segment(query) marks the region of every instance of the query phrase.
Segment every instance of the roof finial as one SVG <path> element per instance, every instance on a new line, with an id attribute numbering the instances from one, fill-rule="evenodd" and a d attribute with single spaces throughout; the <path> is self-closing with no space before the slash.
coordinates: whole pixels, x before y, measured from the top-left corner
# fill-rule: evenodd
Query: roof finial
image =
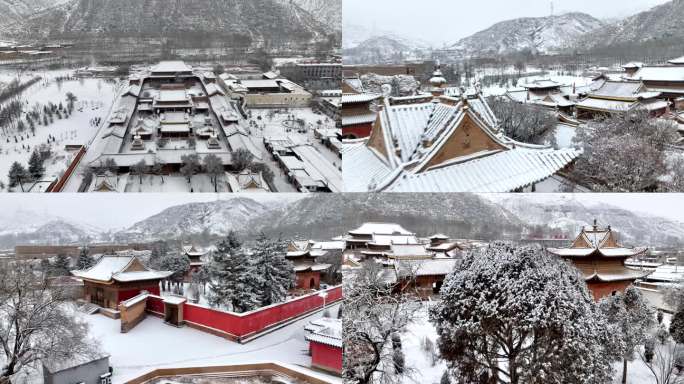
<path id="1" fill-rule="evenodd" d="M 593 228 L 595 232 L 597 229 L 597 220 L 598 219 L 594 218 L 593 223 Z"/>

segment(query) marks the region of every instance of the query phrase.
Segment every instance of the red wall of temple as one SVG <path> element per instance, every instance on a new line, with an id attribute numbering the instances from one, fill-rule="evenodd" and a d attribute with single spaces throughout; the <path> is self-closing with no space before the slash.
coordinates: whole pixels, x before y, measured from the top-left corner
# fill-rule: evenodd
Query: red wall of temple
<path id="1" fill-rule="evenodd" d="M 118 301 L 119 303 L 123 301 L 127 300 L 138 295 L 143 289 L 154 295 L 159 295 L 160 293 L 159 284 L 155 282 L 151 285 L 140 288 L 125 290 L 120 290 L 118 293 Z"/>
<path id="2" fill-rule="evenodd" d="M 283 303 L 277 304 L 241 314 L 209 308 L 186 302 L 183 308 L 184 321 L 223 332 L 228 336 L 238 338 L 253 335 L 267 328 L 301 315 L 321 307 L 323 303 L 323 298 L 319 297 L 317 292 Z M 147 310 L 161 314 L 165 313 L 163 301 L 159 296 L 150 296 L 147 300 Z M 328 294 L 325 303 L 331 303 L 342 299 L 342 287 L 338 286 L 327 290 Z"/>
<path id="3" fill-rule="evenodd" d="M 342 363 L 343 361 L 342 348 L 338 348 L 317 342 L 310 342 L 310 347 L 312 359 L 312 366 L 339 373 L 342 373 Z"/>
<path id="4" fill-rule="evenodd" d="M 612 295 L 613 292 L 624 292 L 627 287 L 633 283 L 630 281 L 620 281 L 616 282 L 592 282 L 586 283 L 593 296 L 595 301 L 599 301 L 601 298 Z"/>
<path id="5" fill-rule="evenodd" d="M 319 289 L 320 285 L 320 272 L 307 271 L 305 272 L 296 272 L 296 288 L 301 289 Z M 314 282 L 313 288 L 311 285 L 311 278 Z"/>
<path id="6" fill-rule="evenodd" d="M 372 127 L 372 123 L 368 123 L 364 124 L 360 124 L 342 127 L 342 133 L 343 137 L 353 136 L 356 138 L 362 138 L 369 137 L 371 133 Z"/>

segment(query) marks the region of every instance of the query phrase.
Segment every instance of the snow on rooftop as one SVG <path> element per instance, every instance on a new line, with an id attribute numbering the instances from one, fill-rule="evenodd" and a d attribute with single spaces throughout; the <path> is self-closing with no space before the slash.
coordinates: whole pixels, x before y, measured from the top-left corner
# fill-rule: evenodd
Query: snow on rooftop
<path id="1" fill-rule="evenodd" d="M 192 68 L 187 65 L 182 61 L 162 61 L 152 67 L 151 70 L 154 73 L 166 73 L 191 72 Z"/>
<path id="2" fill-rule="evenodd" d="M 342 324 L 341 319 L 322 318 L 317 320 L 315 324 L 311 324 L 304 329 L 311 332 L 305 337 L 308 341 L 320 343 L 340 348 L 342 348 Z"/>
<path id="3" fill-rule="evenodd" d="M 350 234 L 377 235 L 396 235 L 394 234 L 403 235 L 413 235 L 415 234 L 403 228 L 401 225 L 393 223 L 366 222 L 359 227 L 353 230 L 349 231 Z"/>

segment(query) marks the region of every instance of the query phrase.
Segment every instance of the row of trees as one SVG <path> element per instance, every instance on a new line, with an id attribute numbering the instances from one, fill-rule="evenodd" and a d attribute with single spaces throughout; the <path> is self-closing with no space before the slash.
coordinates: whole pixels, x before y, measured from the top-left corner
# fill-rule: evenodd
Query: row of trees
<path id="1" fill-rule="evenodd" d="M 517 247 L 498 241 L 482 251 L 469 253 L 446 279 L 440 293 L 441 300 L 429 309 L 430 319 L 438 334 L 438 350 L 448 369 L 441 382 L 476 383 L 589 383 L 604 384 L 612 381 L 615 375 L 613 363 L 623 361 L 623 383 L 627 377 L 627 362 L 639 355 L 650 368 L 658 383 L 675 383 L 662 379 L 673 370 L 661 369 L 663 358 L 654 358 L 646 362 L 644 345 L 653 333 L 658 334 L 655 315 L 636 288 L 630 287 L 624 292 L 595 302 L 579 272 L 575 268 L 537 248 Z M 345 309 L 344 330 L 346 357 L 343 375 L 347 381 L 355 383 L 389 383 L 411 374 L 411 369 L 403 365 L 403 360 L 390 345 L 396 343 L 392 336 L 404 331 L 407 324 L 415 320 L 417 303 L 406 292 L 398 293 L 395 287 L 384 282 L 379 267 L 371 263 L 345 282 Z M 667 348 L 659 348 L 655 350 L 663 356 Z M 669 336 L 660 331 L 661 339 L 667 340 Z"/>

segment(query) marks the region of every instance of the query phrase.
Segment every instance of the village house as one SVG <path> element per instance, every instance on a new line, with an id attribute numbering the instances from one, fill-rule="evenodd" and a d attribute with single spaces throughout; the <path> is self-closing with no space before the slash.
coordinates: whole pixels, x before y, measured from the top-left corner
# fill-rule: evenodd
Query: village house
<path id="1" fill-rule="evenodd" d="M 682 57 L 669 60 L 668 65 L 658 66 L 644 65 L 631 75 L 629 79 L 642 82 L 644 87 L 643 92 L 656 92 L 660 94 L 659 97 L 672 103 L 677 99 L 684 96 L 684 59 Z"/>
<path id="2" fill-rule="evenodd" d="M 585 281 L 595 300 L 623 291 L 636 280 L 646 277 L 650 272 L 631 269 L 625 265 L 626 259 L 636 257 L 646 253 L 648 248 L 630 248 L 624 247 L 619 244 L 615 233 L 610 226 L 604 228 L 597 225 L 594 219 L 594 225 L 582 228 L 580 233 L 568 248 L 548 248 L 547 253 L 557 256 L 567 261 L 579 269 Z"/>
<path id="3" fill-rule="evenodd" d="M 287 108 L 306 107 L 310 106 L 313 98 L 312 94 L 299 85 L 287 79 L 283 78 L 275 77 L 265 74 L 259 79 L 244 79 L 234 75 L 224 73 L 219 76 L 218 82 L 232 99 L 239 99 L 244 101 L 244 105 L 253 108 Z"/>
<path id="4" fill-rule="evenodd" d="M 348 231 L 347 235 L 342 238 L 346 244 L 346 248 L 351 250 L 356 249 L 365 249 L 369 250 L 374 247 L 380 247 L 379 250 L 387 249 L 393 238 L 398 242 L 406 244 L 412 243 L 417 245 L 417 239 L 414 233 L 408 231 L 398 224 L 392 223 L 380 223 L 368 222 L 355 229 Z"/>
<path id="5" fill-rule="evenodd" d="M 341 375 L 342 370 L 343 354 L 342 321 L 339 319 L 335 319 L 323 317 L 312 321 L 305 327 L 305 337 L 309 344 L 309 351 L 311 355 L 313 367 Z"/>
<path id="6" fill-rule="evenodd" d="M 549 146 L 521 143 L 505 136 L 495 116 L 481 93 L 468 93 L 460 98 L 444 96 L 406 105 L 392 105 L 392 100 L 385 100 L 376 120 L 370 138 L 346 141 L 343 151 L 343 175 L 347 192 L 493 192 L 535 191 L 542 182 L 546 188 L 559 188 L 562 181 L 561 173 L 581 154 L 578 150 L 573 148 L 554 149 Z"/>
<path id="7" fill-rule="evenodd" d="M 159 295 L 160 291 L 160 281 L 170 276 L 173 272 L 167 271 L 156 271 L 145 266 L 136 256 L 118 255 L 106 255 L 101 257 L 95 265 L 88 269 L 71 271 L 72 275 L 84 281 L 84 301 L 112 311 L 102 312 L 108 314 L 113 314 L 118 308 L 119 303 L 138 295 L 144 290 L 152 294 Z"/>
<path id="8" fill-rule="evenodd" d="M 506 92 L 506 97 L 512 101 L 525 104 L 531 104 L 559 111 L 567 114 L 571 114 L 574 104 L 570 99 L 567 87 L 555 81 L 547 79 L 539 79 L 522 85 L 524 90 Z M 570 91 L 574 94 L 577 89 L 573 86 Z"/>
<path id="9" fill-rule="evenodd" d="M 111 380 L 112 372 L 109 361 L 110 356 L 102 353 L 97 353 L 92 356 L 76 356 L 66 360 L 57 360 L 50 358 L 42 362 L 43 384 L 71 384 L 75 383 L 84 384 L 112 384 Z"/>
<path id="10" fill-rule="evenodd" d="M 318 258 L 326 255 L 328 251 L 321 249 L 312 249 L 313 242 L 309 241 L 291 241 L 288 246 L 286 258 L 293 263 L 296 276 L 296 289 L 311 290 L 320 290 L 321 275 L 327 271 L 331 265 L 317 262 Z"/>
<path id="11" fill-rule="evenodd" d="M 346 139 L 356 139 L 369 137 L 371 133 L 373 123 L 376 119 L 376 114 L 373 110 L 372 104 L 381 100 L 382 96 L 378 94 L 365 92 L 363 85 L 360 79 L 357 78 L 353 79 L 345 79 L 342 84 L 341 115 L 342 137 Z"/>
<path id="12" fill-rule="evenodd" d="M 661 93 L 647 89 L 640 81 L 616 81 L 608 80 L 603 83 L 601 87 L 589 93 L 586 98 L 581 100 L 576 103 L 576 109 L 577 117 L 581 119 L 592 119 L 598 116 L 603 116 L 630 111 L 639 110 L 647 111 L 650 115 L 655 117 L 660 116 L 667 112 L 669 103 L 665 100 L 661 100 Z"/>

